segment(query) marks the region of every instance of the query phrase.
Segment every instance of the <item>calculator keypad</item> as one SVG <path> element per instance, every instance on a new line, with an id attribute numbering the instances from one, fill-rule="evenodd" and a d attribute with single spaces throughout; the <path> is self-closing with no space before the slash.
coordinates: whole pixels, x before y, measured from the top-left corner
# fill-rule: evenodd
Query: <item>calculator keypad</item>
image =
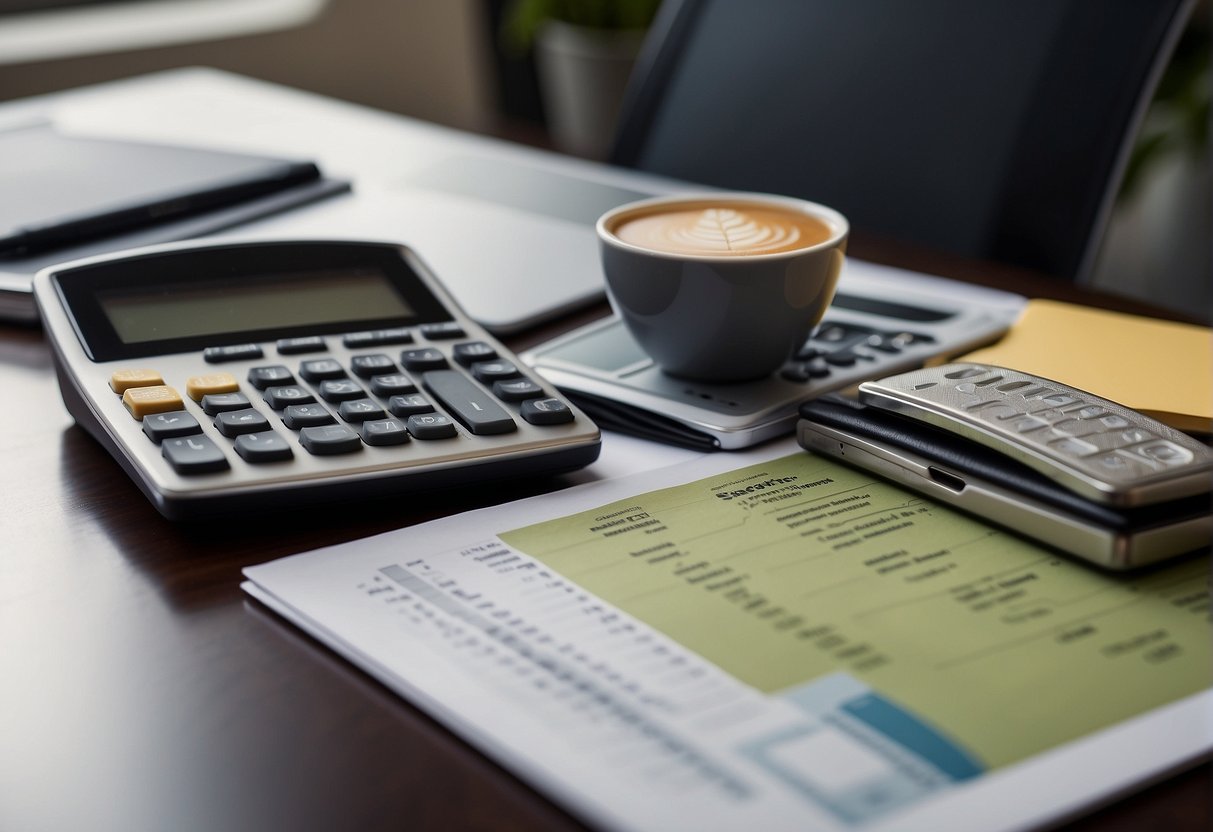
<path id="1" fill-rule="evenodd" d="M 259 392 L 263 405 L 254 405 L 233 372 L 203 373 L 186 379 L 187 396 L 209 417 L 218 436 L 227 438 L 238 458 L 251 465 L 283 463 L 295 458 L 294 441 L 310 456 L 325 457 L 352 454 L 365 447 L 389 449 L 410 444 L 411 440 L 427 443 L 466 436 L 494 436 L 518 432 L 520 422 L 538 426 L 565 424 L 574 418 L 572 410 L 484 341 L 464 341 L 447 345 L 435 344 L 467 337 L 461 325 L 447 323 L 419 327 L 420 339 L 407 327 L 341 335 L 342 346 L 356 349 L 391 344 L 406 344 L 397 361 L 387 353 L 361 352 L 341 360 L 329 355 L 249 367 L 245 379 L 249 390 Z M 231 462 L 218 441 L 204 434 L 204 427 L 156 369 L 133 368 L 114 371 L 109 384 L 123 399 L 150 441 L 161 444 L 162 457 L 182 476 L 229 470 Z M 202 359 L 212 362 L 264 357 L 259 344 L 206 349 Z M 324 352 L 329 348 L 323 338 L 282 339 L 274 345 L 281 356 Z M 275 415 L 286 433 L 275 430 Z M 398 453 L 423 454 L 402 448 Z"/>
<path id="2" fill-rule="evenodd" d="M 876 362 L 878 357 L 898 354 L 914 344 L 933 343 L 935 339 L 928 335 L 910 331 L 880 330 L 859 324 L 840 322 L 826 318 L 818 327 L 811 337 L 781 371 L 782 379 L 797 383 L 808 383 L 831 376 L 835 371 Z"/>

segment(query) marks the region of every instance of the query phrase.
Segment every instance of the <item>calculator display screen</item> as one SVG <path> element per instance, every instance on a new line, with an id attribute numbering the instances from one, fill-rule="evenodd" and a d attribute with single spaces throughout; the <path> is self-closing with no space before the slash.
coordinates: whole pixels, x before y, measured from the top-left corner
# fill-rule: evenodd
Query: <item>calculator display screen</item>
<path id="1" fill-rule="evenodd" d="M 415 310 L 403 299 L 383 273 L 372 267 L 250 276 L 242 276 L 239 281 L 203 280 L 174 284 L 169 292 L 165 287 L 123 288 L 97 294 L 99 304 L 122 344 L 135 344 L 177 338 L 217 336 L 270 329 L 306 328 L 319 324 L 344 323 L 354 330 L 360 324 L 385 318 L 410 318 Z"/>
<path id="2" fill-rule="evenodd" d="M 196 351 L 225 345 L 273 342 L 283 338 L 332 335 L 453 320 L 451 311 L 428 284 L 433 278 L 409 250 L 395 244 L 345 241 L 272 241 L 207 245 L 112 258 L 63 270 L 53 278 L 85 351 L 93 361 L 127 360 L 140 357 Z"/>

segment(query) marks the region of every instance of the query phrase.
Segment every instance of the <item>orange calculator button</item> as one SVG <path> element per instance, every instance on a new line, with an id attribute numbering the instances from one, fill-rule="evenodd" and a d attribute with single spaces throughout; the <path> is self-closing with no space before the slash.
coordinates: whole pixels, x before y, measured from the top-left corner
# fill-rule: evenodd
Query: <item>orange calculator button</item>
<path id="1" fill-rule="evenodd" d="M 170 386 L 160 385 L 161 386 L 134 387 L 126 390 L 123 394 L 122 400 L 124 405 L 135 419 L 141 420 L 148 415 L 158 413 L 183 410 L 184 406 L 183 400 L 177 391 Z"/>
<path id="2" fill-rule="evenodd" d="M 160 373 L 149 369 L 120 369 L 111 374 L 110 385 L 114 392 L 120 394 L 131 388 L 140 387 L 163 385 L 164 381 Z"/>
<path id="3" fill-rule="evenodd" d="M 240 389 L 234 376 L 228 373 L 213 373 L 205 375 L 192 377 L 186 381 L 186 393 L 192 399 L 200 402 L 205 395 L 236 392 Z"/>

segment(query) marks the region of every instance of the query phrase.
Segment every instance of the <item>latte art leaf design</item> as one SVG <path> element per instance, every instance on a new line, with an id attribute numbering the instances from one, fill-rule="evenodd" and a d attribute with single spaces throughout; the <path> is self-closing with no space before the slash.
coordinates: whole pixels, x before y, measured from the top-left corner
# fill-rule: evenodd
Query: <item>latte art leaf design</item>
<path id="1" fill-rule="evenodd" d="M 688 204 L 647 206 L 618 218 L 609 230 L 622 241 L 654 251 L 718 257 L 761 255 L 797 251 L 827 242 L 834 232 L 829 224 L 803 211 L 777 204 L 716 202 L 703 200 Z"/>
<path id="2" fill-rule="evenodd" d="M 695 223 L 688 227 L 666 227 L 671 242 L 696 249 L 741 252 L 759 252 L 767 249 L 780 248 L 795 244 L 800 235 L 800 229 L 767 223 L 761 223 L 736 210 L 727 208 L 709 208 L 700 213 Z"/>

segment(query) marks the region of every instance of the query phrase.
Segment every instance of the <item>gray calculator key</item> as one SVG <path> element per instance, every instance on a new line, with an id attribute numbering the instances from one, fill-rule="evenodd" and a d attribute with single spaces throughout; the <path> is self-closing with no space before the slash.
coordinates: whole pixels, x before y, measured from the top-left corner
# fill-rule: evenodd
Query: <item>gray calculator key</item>
<path id="1" fill-rule="evenodd" d="M 567 404 L 555 398 L 529 400 L 523 403 L 520 409 L 521 415 L 528 423 L 539 425 L 551 425 L 567 423 L 573 421 L 574 414 Z"/>
<path id="2" fill-rule="evenodd" d="M 281 365 L 255 367 L 250 370 L 248 376 L 249 383 L 258 390 L 264 390 L 270 387 L 290 385 L 295 384 L 295 378 L 289 369 Z"/>
<path id="3" fill-rule="evenodd" d="M 247 408 L 242 410 L 224 412 L 217 415 L 214 421 L 215 426 L 224 436 L 231 437 L 268 430 L 269 424 L 265 416 L 255 409 Z"/>
<path id="4" fill-rule="evenodd" d="M 370 419 L 382 419 L 387 415 L 382 406 L 370 398 L 362 398 L 342 402 L 339 406 L 338 413 L 345 422 L 360 423 Z"/>
<path id="5" fill-rule="evenodd" d="M 360 436 L 367 445 L 374 446 L 385 446 L 402 444 L 408 442 L 410 437 L 406 425 L 402 420 L 395 418 L 388 418 L 384 419 L 363 421 L 360 430 Z"/>
<path id="6" fill-rule="evenodd" d="M 420 440 L 440 439 L 456 437 L 457 433 L 454 423 L 449 417 L 436 413 L 430 414 L 420 414 L 409 416 L 407 420 L 407 427 L 410 434 Z"/>
<path id="7" fill-rule="evenodd" d="M 435 409 L 432 403 L 422 395 L 418 394 L 393 395 L 388 402 L 388 408 L 391 413 L 397 416 L 405 417 L 416 414 L 433 412 Z"/>
<path id="8" fill-rule="evenodd" d="M 396 369 L 396 365 L 388 355 L 384 354 L 355 355 L 351 360 L 351 368 L 356 376 L 363 378 L 390 373 Z"/>
<path id="9" fill-rule="evenodd" d="M 218 415 L 219 413 L 249 408 L 251 404 L 246 395 L 238 393 L 231 393 L 210 394 L 203 396 L 201 403 L 203 411 L 210 416 Z"/>
<path id="10" fill-rule="evenodd" d="M 346 378 L 346 371 L 339 362 L 333 359 L 316 359 L 302 362 L 300 366 L 300 374 L 306 381 L 315 382 L 324 380 Z"/>
<path id="11" fill-rule="evenodd" d="M 283 416 L 284 424 L 289 428 L 294 430 L 331 424 L 336 421 L 332 414 L 323 406 L 316 404 L 289 405 L 285 410 Z"/>
<path id="12" fill-rule="evenodd" d="M 472 364 L 470 369 L 474 377 L 483 383 L 490 384 L 495 381 L 518 377 L 520 373 L 512 362 L 503 360 L 480 362 Z"/>
<path id="13" fill-rule="evenodd" d="M 165 439 L 162 443 L 162 455 L 177 473 L 184 475 L 200 474 L 226 470 L 230 467 L 227 459 L 217 445 L 205 435 Z"/>
<path id="14" fill-rule="evenodd" d="M 355 382 L 347 379 L 322 381 L 319 386 L 319 394 L 326 402 L 341 402 L 364 397 L 366 392 Z"/>
<path id="15" fill-rule="evenodd" d="M 492 385 L 494 394 L 505 401 L 514 402 L 523 401 L 528 399 L 541 397 L 545 394 L 543 388 L 531 379 L 519 378 L 521 379 L 497 381 Z"/>
<path id="16" fill-rule="evenodd" d="M 438 323 L 425 324 L 420 327 L 421 334 L 428 339 L 435 340 L 460 338 L 465 336 L 465 331 L 458 323 L 451 321 Z"/>
<path id="17" fill-rule="evenodd" d="M 391 345 L 411 343 L 414 341 L 413 335 L 411 329 L 404 327 L 396 327 L 374 331 L 380 345 Z"/>
<path id="18" fill-rule="evenodd" d="M 236 452 L 246 461 L 252 464 L 259 464 L 293 459 L 293 451 L 289 443 L 281 436 L 271 431 L 245 434 L 238 437 L 234 443 Z"/>
<path id="19" fill-rule="evenodd" d="M 345 334 L 343 338 L 343 345 L 348 348 L 355 349 L 377 345 L 381 342 L 375 333 L 368 331 Z"/>
<path id="20" fill-rule="evenodd" d="M 790 364 L 782 371 L 781 376 L 787 380 L 795 382 L 806 382 L 812 379 L 828 377 L 831 373 L 831 369 L 822 355 L 814 354 L 803 360 L 797 361 Z"/>
<path id="21" fill-rule="evenodd" d="M 415 393 L 417 389 L 415 384 L 410 377 L 402 374 L 386 374 L 372 377 L 370 381 L 371 392 L 380 396 L 391 396 L 410 393 Z"/>
<path id="22" fill-rule="evenodd" d="M 495 349 L 486 343 L 477 341 L 457 344 L 453 347 L 452 356 L 457 363 L 466 367 L 480 361 L 490 361 L 499 357 Z"/>
<path id="23" fill-rule="evenodd" d="M 306 336 L 308 337 L 287 338 L 278 340 L 276 344 L 278 352 L 283 355 L 298 354 L 321 351 L 327 348 L 324 340 L 318 336 Z"/>
<path id="24" fill-rule="evenodd" d="M 824 361 L 831 366 L 848 367 L 855 365 L 858 356 L 853 352 L 847 349 L 841 349 L 824 354 Z"/>
<path id="25" fill-rule="evenodd" d="M 509 413 L 490 395 L 460 372 L 451 370 L 427 372 L 423 377 L 423 384 L 447 410 L 475 435 L 491 435 L 507 433 L 517 430 L 517 425 Z"/>
<path id="26" fill-rule="evenodd" d="M 357 433 L 347 426 L 338 424 L 324 426 L 303 428 L 300 433 L 300 444 L 313 455 L 334 455 L 355 452 L 361 449 L 362 442 Z"/>
<path id="27" fill-rule="evenodd" d="M 444 368 L 448 366 L 447 360 L 441 351 L 433 348 L 421 348 L 417 349 L 406 350 L 401 353 L 401 362 L 406 369 L 416 371 L 435 370 Z"/>
<path id="28" fill-rule="evenodd" d="M 308 404 L 317 402 L 315 396 L 304 387 L 295 385 L 272 387 L 266 390 L 263 395 L 264 401 L 276 410 L 281 410 L 293 404 Z"/>
<path id="29" fill-rule="evenodd" d="M 208 363 L 221 363 L 225 362 L 260 358 L 264 355 L 261 347 L 255 344 L 240 344 L 206 348 L 203 353 L 204 360 Z"/>
<path id="30" fill-rule="evenodd" d="M 196 418 L 191 414 L 185 411 L 173 411 L 161 413 L 149 414 L 142 419 L 142 428 L 145 434 L 153 441 L 158 443 L 166 439 L 201 433 L 202 429 Z"/>

